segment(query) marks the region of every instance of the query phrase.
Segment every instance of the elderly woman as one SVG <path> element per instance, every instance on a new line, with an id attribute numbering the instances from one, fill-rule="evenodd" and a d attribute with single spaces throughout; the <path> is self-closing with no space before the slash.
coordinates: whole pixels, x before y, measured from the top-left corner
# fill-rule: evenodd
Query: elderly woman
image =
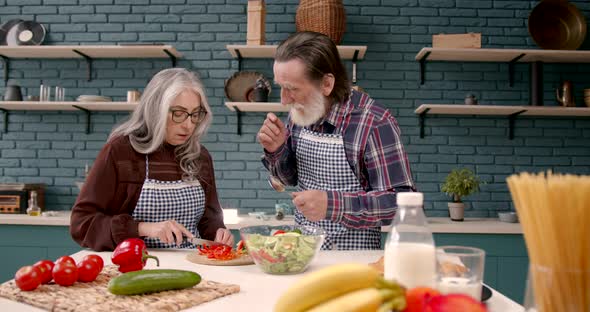
<path id="1" fill-rule="evenodd" d="M 143 237 L 147 246 L 153 248 L 190 248 L 195 247 L 183 238 L 199 237 L 233 245 L 233 236 L 223 223 L 223 215 L 217 196 L 212 159 L 209 153 L 199 142 L 212 121 L 211 111 L 202 84 L 194 74 L 182 68 L 171 68 L 157 73 L 147 85 L 139 103 L 129 120 L 115 128 L 96 159 L 72 210 L 70 231 L 73 239 L 81 245 L 97 251 L 112 250 L 122 241 L 128 238 Z"/>

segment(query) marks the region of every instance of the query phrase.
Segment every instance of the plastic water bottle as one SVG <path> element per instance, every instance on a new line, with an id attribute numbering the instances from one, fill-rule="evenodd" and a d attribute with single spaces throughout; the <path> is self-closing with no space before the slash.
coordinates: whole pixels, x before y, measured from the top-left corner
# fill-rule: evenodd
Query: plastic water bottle
<path id="1" fill-rule="evenodd" d="M 397 203 L 398 209 L 385 245 L 384 266 L 384 276 L 386 279 L 395 280 L 409 289 L 419 286 L 423 286 L 435 288 L 436 284 L 436 269 L 435 246 L 432 234 L 423 211 L 423 194 L 418 192 L 403 192 L 397 194 Z"/>

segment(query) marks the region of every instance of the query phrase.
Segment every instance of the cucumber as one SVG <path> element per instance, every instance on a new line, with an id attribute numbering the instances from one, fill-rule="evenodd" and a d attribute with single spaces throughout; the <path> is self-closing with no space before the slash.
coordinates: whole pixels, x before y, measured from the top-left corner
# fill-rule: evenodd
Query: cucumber
<path id="1" fill-rule="evenodd" d="M 133 295 L 150 293 L 171 290 L 189 288 L 199 284 L 201 280 L 201 276 L 195 272 L 182 270 L 166 269 L 155 269 L 151 270 L 144 270 L 129 272 L 123 274 L 110 280 L 108 284 L 108 290 L 115 295 Z"/>

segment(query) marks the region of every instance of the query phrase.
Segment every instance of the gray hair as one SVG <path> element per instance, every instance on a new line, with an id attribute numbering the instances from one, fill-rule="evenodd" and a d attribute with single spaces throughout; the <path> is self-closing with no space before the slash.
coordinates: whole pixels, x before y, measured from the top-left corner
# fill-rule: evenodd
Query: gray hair
<path id="1" fill-rule="evenodd" d="M 212 121 L 212 113 L 205 94 L 205 90 L 202 84 L 195 74 L 183 68 L 170 68 L 158 72 L 151 80 L 146 87 L 137 106 L 128 120 L 115 127 L 109 137 L 109 141 L 117 137 L 128 136 L 131 144 L 135 151 L 144 154 L 151 154 L 165 143 L 167 122 L 170 106 L 177 96 L 185 90 L 191 90 L 200 96 L 201 107 L 207 111 L 205 119 L 197 124 L 191 137 L 184 143 L 176 147 L 175 152 L 177 158 L 184 173 L 182 179 L 189 180 L 196 178 L 200 166 L 198 160 L 201 150 L 200 140 L 204 136 Z"/>

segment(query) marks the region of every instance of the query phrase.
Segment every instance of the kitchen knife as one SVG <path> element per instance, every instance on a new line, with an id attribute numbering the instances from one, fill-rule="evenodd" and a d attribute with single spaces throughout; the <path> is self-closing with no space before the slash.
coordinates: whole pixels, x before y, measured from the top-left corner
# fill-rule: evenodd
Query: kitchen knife
<path id="1" fill-rule="evenodd" d="M 226 246 L 231 248 L 231 247 L 227 245 L 222 243 L 216 242 L 209 240 L 198 238 L 194 237 L 196 238 L 187 238 L 186 240 L 191 243 L 198 246 Z"/>

